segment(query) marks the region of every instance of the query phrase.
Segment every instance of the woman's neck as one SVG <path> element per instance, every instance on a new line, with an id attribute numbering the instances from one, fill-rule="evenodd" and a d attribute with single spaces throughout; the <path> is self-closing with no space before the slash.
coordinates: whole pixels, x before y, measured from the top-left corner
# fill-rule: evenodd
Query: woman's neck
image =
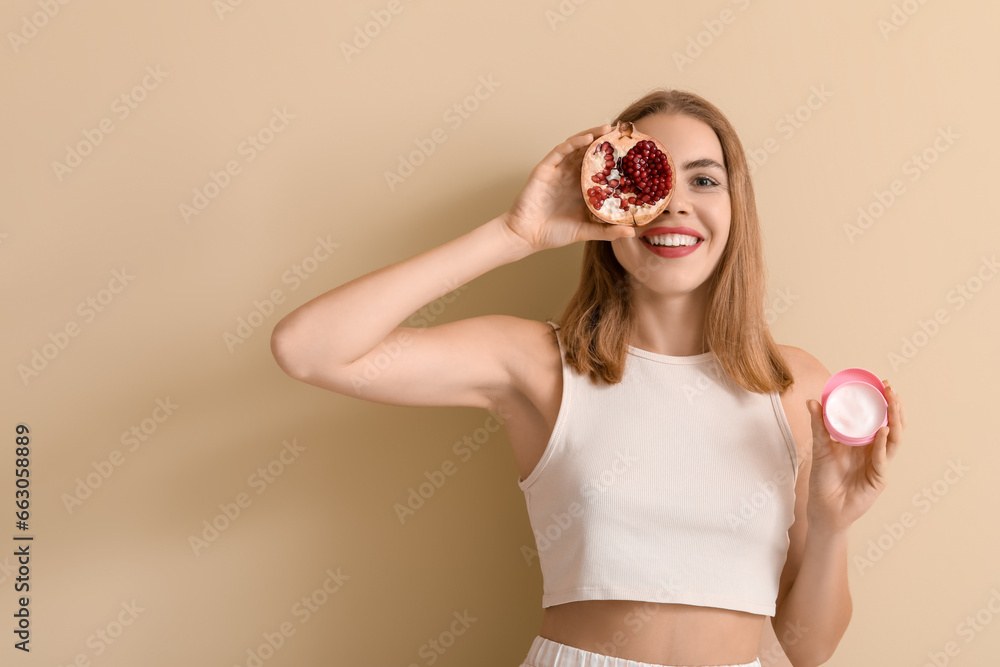
<path id="1" fill-rule="evenodd" d="M 704 325 L 707 308 L 707 291 L 700 288 L 692 292 L 669 295 L 661 294 L 642 289 L 632 293 L 636 308 L 636 324 L 631 343 L 635 347 L 659 354 L 674 356 L 692 356 L 708 351 L 704 338 Z"/>

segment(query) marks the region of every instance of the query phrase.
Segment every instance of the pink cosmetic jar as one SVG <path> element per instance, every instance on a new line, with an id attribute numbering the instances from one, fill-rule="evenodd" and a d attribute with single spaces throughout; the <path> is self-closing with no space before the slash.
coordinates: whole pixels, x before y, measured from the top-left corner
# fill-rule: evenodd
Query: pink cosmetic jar
<path id="1" fill-rule="evenodd" d="M 821 399 L 824 423 L 832 438 L 844 444 L 855 446 L 870 444 L 874 441 L 876 432 L 887 424 L 888 406 L 883 383 L 875 374 L 865 369 L 852 367 L 833 374 L 824 386 Z"/>

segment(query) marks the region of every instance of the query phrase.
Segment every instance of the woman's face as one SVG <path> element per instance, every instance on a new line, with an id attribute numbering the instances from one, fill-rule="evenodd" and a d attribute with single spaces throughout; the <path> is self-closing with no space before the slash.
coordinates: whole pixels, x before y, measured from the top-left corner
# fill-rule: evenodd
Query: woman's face
<path id="1" fill-rule="evenodd" d="M 637 237 L 621 238 L 612 242 L 613 251 L 620 264 L 631 274 L 635 289 L 645 288 L 661 295 L 673 295 L 691 292 L 705 283 L 718 265 L 729 235 L 731 215 L 731 200 L 721 144 L 710 126 L 690 116 L 654 114 L 634 122 L 636 129 L 659 140 L 671 155 L 677 172 L 674 177 L 674 191 L 668 207 L 653 221 L 636 229 Z M 682 256 L 666 257 L 654 253 L 644 238 L 667 233 L 666 227 L 685 227 L 701 239 L 692 251 Z"/>

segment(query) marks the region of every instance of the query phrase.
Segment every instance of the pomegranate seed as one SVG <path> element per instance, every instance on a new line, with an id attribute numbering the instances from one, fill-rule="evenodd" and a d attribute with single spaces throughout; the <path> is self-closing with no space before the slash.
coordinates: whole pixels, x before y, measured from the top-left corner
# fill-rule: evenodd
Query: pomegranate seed
<path id="1" fill-rule="evenodd" d="M 620 181 L 617 179 L 610 179 L 607 184 L 613 188 L 617 188 L 619 185 Z"/>

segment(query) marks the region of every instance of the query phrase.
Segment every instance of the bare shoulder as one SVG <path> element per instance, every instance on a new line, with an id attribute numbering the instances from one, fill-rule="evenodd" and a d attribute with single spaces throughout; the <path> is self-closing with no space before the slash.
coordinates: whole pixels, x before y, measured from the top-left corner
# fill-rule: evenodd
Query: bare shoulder
<path id="1" fill-rule="evenodd" d="M 527 396 L 533 394 L 532 388 L 540 375 L 547 377 L 559 372 L 561 361 L 558 344 L 553 327 L 545 322 L 505 315 L 496 315 L 495 319 L 502 331 L 511 353 L 508 359 L 508 368 L 512 388 Z"/>
<path id="2" fill-rule="evenodd" d="M 796 445 L 800 474 L 805 465 L 812 459 L 812 426 L 807 401 L 811 399 L 820 401 L 823 388 L 830 374 L 822 363 L 813 355 L 799 347 L 778 344 L 779 349 L 793 376 L 794 382 L 781 396 L 781 402 Z M 800 481 L 805 482 L 807 476 L 800 475 Z"/>
<path id="3" fill-rule="evenodd" d="M 794 379 L 794 384 L 787 390 L 802 397 L 803 402 L 810 397 L 819 400 L 824 385 L 831 374 L 823 364 L 813 355 L 801 348 L 795 346 L 778 344 L 779 349 L 784 359 L 790 368 Z"/>

